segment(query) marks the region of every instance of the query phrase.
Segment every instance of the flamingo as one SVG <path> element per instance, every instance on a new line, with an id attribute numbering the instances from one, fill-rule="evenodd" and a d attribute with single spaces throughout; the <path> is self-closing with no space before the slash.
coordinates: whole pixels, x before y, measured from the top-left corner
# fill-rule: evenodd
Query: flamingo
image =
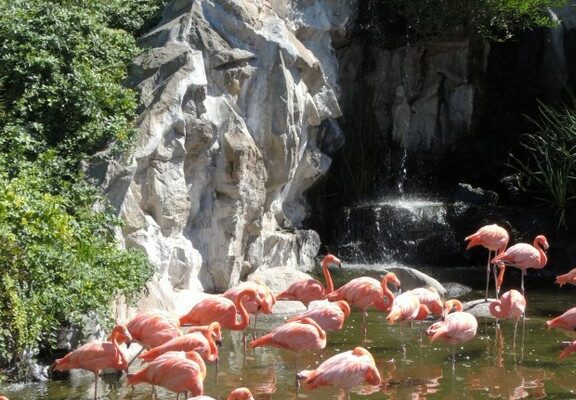
<path id="1" fill-rule="evenodd" d="M 171 351 L 183 351 L 185 352 L 194 350 L 207 362 L 218 362 L 218 349 L 215 342 L 221 342 L 221 328 L 219 322 L 214 322 L 207 326 L 195 326 L 190 328 L 186 334 L 176 337 L 161 345 L 148 350 L 138 357 L 147 362 L 148 362 L 165 353 Z"/>
<path id="2" fill-rule="evenodd" d="M 302 302 L 307 307 L 311 301 L 325 299 L 327 295 L 334 291 L 334 287 L 330 272 L 328 268 L 329 264 L 334 264 L 342 268 L 341 261 L 332 254 L 327 254 L 322 261 L 322 268 L 325 280 L 326 280 L 326 289 L 318 280 L 312 279 L 302 280 L 293 283 L 285 290 L 277 295 L 275 299 L 297 300 Z"/>
<path id="3" fill-rule="evenodd" d="M 426 318 L 429 312 L 428 306 L 420 303 L 419 298 L 410 291 L 408 291 L 394 298 L 390 311 L 386 319 L 392 324 L 396 322 L 401 322 L 406 321 L 411 322 L 415 320 L 421 320 Z"/>
<path id="4" fill-rule="evenodd" d="M 307 311 L 290 319 L 286 322 L 291 322 L 303 319 L 304 318 L 309 318 L 313 320 L 325 331 L 337 331 L 341 329 L 345 321 L 349 316 L 351 311 L 350 307 L 344 299 L 333 303 L 327 302 L 322 302 L 316 305 L 312 303 Z"/>
<path id="5" fill-rule="evenodd" d="M 513 266 L 522 270 L 521 279 L 521 291 L 523 295 L 525 294 L 524 285 L 524 277 L 528 268 L 542 269 L 547 263 L 547 257 L 545 253 L 549 247 L 546 237 L 542 235 L 539 235 L 534 239 L 533 246 L 525 243 L 519 243 L 509 248 L 505 251 L 492 259 L 492 263 L 503 263 L 504 265 Z"/>
<path id="6" fill-rule="evenodd" d="M 127 375 L 127 385 L 135 385 L 139 383 L 150 383 L 154 385 L 160 386 L 177 393 L 177 400 L 181 392 L 191 392 L 193 396 L 199 396 L 203 394 L 203 384 L 206 374 L 206 367 L 202 358 L 199 354 L 194 351 L 185 352 L 176 352 L 172 351 L 163 354 L 149 363 L 142 369 L 136 373 Z"/>
<path id="7" fill-rule="evenodd" d="M 560 275 L 556 277 L 556 283 L 561 287 L 565 284 L 570 283 L 568 284 L 576 285 L 576 268 L 575 268 L 565 274 L 561 275 Z"/>
<path id="8" fill-rule="evenodd" d="M 443 304 L 440 296 L 435 288 L 431 287 L 421 287 L 410 290 L 410 292 L 418 298 L 420 303 L 426 305 L 430 312 L 438 316 L 441 316 L 443 309 Z"/>
<path id="9" fill-rule="evenodd" d="M 298 370 L 298 364 L 300 353 L 305 350 L 317 350 L 324 349 L 326 345 L 326 333 L 312 318 L 303 318 L 296 321 L 289 322 L 276 328 L 269 333 L 261 337 L 250 342 L 250 348 L 266 346 L 289 350 L 296 353 L 296 370 Z"/>
<path id="10" fill-rule="evenodd" d="M 465 241 L 469 241 L 466 250 L 479 245 L 489 249 L 488 260 L 486 268 L 486 281 L 485 300 L 487 302 L 490 277 L 490 267 L 493 251 L 497 256 L 506 249 L 509 239 L 509 234 L 504 228 L 496 224 L 482 226 L 477 232 L 465 238 Z M 498 291 L 495 296 L 498 297 Z"/>
<path id="11" fill-rule="evenodd" d="M 452 368 L 454 373 L 455 365 L 455 345 L 457 344 L 464 343 L 472 339 L 476 336 L 478 325 L 476 318 L 470 313 L 459 311 L 447 315 L 443 321 L 436 322 L 427 329 L 426 333 L 429 337 L 431 342 L 438 340 L 442 341 L 452 346 Z"/>
<path id="12" fill-rule="evenodd" d="M 314 370 L 303 370 L 297 376 L 304 379 L 304 388 L 311 390 L 319 387 L 331 385 L 337 387 L 342 391 L 349 391 L 350 389 L 363 383 L 367 383 L 376 386 L 380 386 L 382 382 L 380 375 L 373 358 L 369 351 L 361 347 L 356 347 L 355 349 L 334 355 L 325 361 Z"/>
<path id="13" fill-rule="evenodd" d="M 506 292 L 497 300 L 490 301 L 489 310 L 494 317 L 498 318 L 514 320 L 517 322 L 520 317 L 524 314 L 526 306 L 526 299 L 521 293 L 513 289 Z"/>
<path id="14" fill-rule="evenodd" d="M 235 302 L 239 295 L 246 289 L 252 289 L 256 292 L 260 302 L 260 308 L 257 301 L 253 300 L 244 299 L 244 305 L 248 313 L 255 316 L 254 327 L 256 329 L 256 319 L 259 313 L 267 314 L 271 314 L 274 305 L 276 301 L 276 298 L 269 288 L 263 284 L 250 281 L 246 281 L 228 290 L 221 295 Z"/>
<path id="15" fill-rule="evenodd" d="M 455 299 L 452 299 L 445 301 L 441 318 L 442 321 L 446 319 L 446 318 L 452 310 L 453 308 L 456 312 L 460 312 L 463 311 L 463 305 L 459 300 Z"/>
<path id="16" fill-rule="evenodd" d="M 567 335 L 571 337 L 576 338 L 576 307 L 573 307 L 561 315 L 553 319 L 546 322 L 548 329 L 555 328 L 564 330 Z"/>
<path id="17" fill-rule="evenodd" d="M 120 341 L 131 341 L 132 337 L 125 325 L 119 324 L 112 330 L 110 337 L 110 341 L 93 341 L 88 343 L 69 353 L 65 357 L 55 360 L 55 369 L 61 371 L 78 368 L 87 370 L 93 372 L 95 377 L 95 390 L 94 399 L 97 399 L 97 389 L 98 377 L 101 371 L 106 368 L 112 368 L 116 370 L 127 370 L 128 366 L 128 362 L 125 354 L 119 346 Z"/>
<path id="18" fill-rule="evenodd" d="M 237 388 L 231 392 L 227 398 L 227 400 L 254 400 L 254 398 L 252 394 L 249 389 L 245 388 Z M 214 398 L 207 396 L 199 396 L 197 397 L 193 397 L 187 400 L 215 400 Z"/>
<path id="19" fill-rule="evenodd" d="M 249 320 L 249 316 L 244 304 L 244 299 L 260 301 L 255 290 L 250 288 L 243 290 L 237 298 L 235 302 L 227 298 L 220 296 L 212 296 L 203 300 L 198 303 L 185 315 L 179 318 L 180 325 L 205 325 L 214 322 L 219 322 L 223 329 L 237 330 L 238 331 L 243 330 L 248 326 Z M 237 313 L 239 313 L 241 318 L 239 322 L 237 319 Z"/>

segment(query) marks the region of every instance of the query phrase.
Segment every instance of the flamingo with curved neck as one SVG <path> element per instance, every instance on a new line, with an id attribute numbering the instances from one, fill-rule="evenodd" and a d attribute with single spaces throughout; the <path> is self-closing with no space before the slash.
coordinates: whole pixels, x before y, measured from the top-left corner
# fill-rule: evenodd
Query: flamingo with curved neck
<path id="1" fill-rule="evenodd" d="M 66 356 L 55 361 L 55 369 L 62 371 L 72 369 L 84 369 L 93 372 L 95 377 L 95 400 L 97 397 L 97 386 L 98 377 L 101 371 L 106 368 L 112 368 L 118 370 L 127 370 L 128 366 L 128 361 L 126 356 L 119 346 L 119 342 L 131 341 L 132 337 L 125 325 L 118 324 L 113 330 L 110 336 L 110 341 L 92 341 L 67 354 Z"/>
<path id="2" fill-rule="evenodd" d="M 444 302 L 443 312 L 442 313 L 441 320 L 445 320 L 447 315 L 454 309 L 456 313 L 457 312 L 462 312 L 463 310 L 463 305 L 459 300 L 455 299 L 451 299 Z"/>
<path id="3" fill-rule="evenodd" d="M 547 251 L 549 247 L 546 237 L 542 235 L 538 235 L 534 240 L 533 245 L 525 243 L 519 243 L 509 248 L 504 252 L 492 259 L 493 263 L 502 264 L 515 267 L 521 269 L 521 291 L 523 295 L 525 294 L 524 285 L 524 277 L 528 268 L 541 269 L 545 267 L 548 261 L 545 251 Z"/>
<path id="4" fill-rule="evenodd" d="M 211 296 L 199 302 L 185 315 L 179 319 L 181 325 L 207 325 L 213 322 L 219 322 L 222 329 L 239 330 L 243 330 L 249 325 L 249 315 L 243 303 L 243 300 L 253 300 L 260 304 L 260 300 L 255 290 L 251 288 L 247 288 L 240 293 L 235 302 L 221 296 Z M 240 314 L 240 322 L 237 318 L 237 314 Z"/>
<path id="5" fill-rule="evenodd" d="M 276 296 L 276 300 L 292 300 L 301 301 L 304 305 L 308 306 L 309 303 L 315 300 L 321 300 L 334 291 L 334 284 L 328 267 L 332 264 L 338 265 L 341 269 L 341 262 L 338 258 L 331 254 L 327 254 L 322 261 L 322 269 L 326 284 L 325 288 L 317 279 L 311 279 L 301 280 L 293 283 L 285 290 Z"/>

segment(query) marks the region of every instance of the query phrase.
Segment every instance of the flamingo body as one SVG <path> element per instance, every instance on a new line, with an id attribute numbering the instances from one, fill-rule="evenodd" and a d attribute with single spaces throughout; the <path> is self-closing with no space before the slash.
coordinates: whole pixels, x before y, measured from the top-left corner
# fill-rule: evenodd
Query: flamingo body
<path id="1" fill-rule="evenodd" d="M 481 227 L 477 232 L 465 238 L 465 241 L 469 241 L 466 250 L 479 245 L 485 247 L 490 251 L 494 251 L 498 254 L 506 249 L 509 239 L 509 234 L 504 228 L 496 224 L 492 224 Z"/>
<path id="2" fill-rule="evenodd" d="M 131 340 L 130 334 L 124 325 L 119 324 L 114 329 L 111 335 L 111 341 L 92 341 L 67 354 L 66 356 L 55 361 L 55 369 L 61 371 L 72 369 L 84 369 L 92 372 L 97 376 L 103 369 L 110 368 L 117 370 L 126 370 L 128 365 L 127 357 L 119 346 L 120 339 Z"/>
<path id="3" fill-rule="evenodd" d="M 437 322 L 430 326 L 426 332 L 432 341 L 439 340 L 452 345 L 466 342 L 474 338 L 476 334 L 478 325 L 476 318 L 472 314 L 465 312 L 458 311 L 447 315 L 444 321 Z"/>
<path id="4" fill-rule="evenodd" d="M 576 337 L 576 307 L 573 307 L 561 315 L 553 319 L 546 322 L 548 329 L 552 328 L 556 328 L 564 330 L 567 335 L 572 337 Z"/>
<path id="5" fill-rule="evenodd" d="M 394 296 L 387 286 L 389 281 L 399 288 L 400 284 L 394 273 L 388 273 L 383 277 L 381 282 L 369 277 L 361 277 L 353 279 L 335 291 L 328 295 L 328 300 L 332 302 L 334 301 L 343 300 L 347 301 L 349 304 L 354 305 L 365 311 L 372 306 L 381 311 L 385 312 L 389 310 L 393 302 Z"/>
<path id="6" fill-rule="evenodd" d="M 426 305 L 430 312 L 438 316 L 442 315 L 443 308 L 443 304 L 441 298 L 435 288 L 429 287 L 424 287 L 420 288 L 416 288 L 409 291 L 417 297 L 420 303 Z"/>
<path id="7" fill-rule="evenodd" d="M 272 313 L 272 309 L 276 301 L 276 298 L 267 286 L 251 281 L 246 281 L 228 290 L 221 295 L 231 300 L 235 303 L 240 294 L 247 289 L 253 289 L 259 299 L 259 302 L 254 299 L 244 298 L 243 304 L 249 314 L 254 315 L 259 313 L 270 314 Z"/>
<path id="8" fill-rule="evenodd" d="M 345 321 L 350 314 L 350 307 L 346 301 L 342 300 L 333 303 L 325 302 L 315 305 L 311 304 L 309 309 L 305 312 L 289 319 L 287 322 L 291 322 L 303 319 L 304 318 L 309 318 L 313 320 L 325 331 L 337 331 L 341 329 Z"/>
<path id="9" fill-rule="evenodd" d="M 126 324 L 126 326 L 132 337 L 132 340 L 137 342 L 145 348 L 152 348 L 163 344 L 173 338 L 181 335 L 180 325 L 178 319 L 169 312 L 161 310 L 152 310 L 139 313 Z"/>
<path id="10" fill-rule="evenodd" d="M 181 352 L 168 352 L 158 357 L 148 364 L 141 370 L 134 374 L 128 374 L 127 385 L 134 385 L 140 383 L 148 383 L 163 387 L 173 392 L 178 393 L 189 391 L 194 396 L 198 396 L 203 394 L 203 383 L 206 373 L 206 367 L 201 357 L 195 351 L 185 353 Z"/>
<path id="11" fill-rule="evenodd" d="M 188 313 L 180 318 L 180 324 L 185 325 L 207 325 L 213 322 L 219 322 L 223 329 L 238 330 L 243 330 L 248 326 L 249 320 L 249 316 L 243 304 L 243 300 L 247 297 L 252 300 L 259 301 L 254 289 L 244 289 L 241 294 L 236 300 L 236 303 L 226 297 L 218 296 L 212 296 L 205 299 L 196 304 Z M 237 321 L 237 313 L 239 312 L 241 316 L 240 322 Z"/>
<path id="12" fill-rule="evenodd" d="M 304 318 L 293 322 L 289 322 L 276 328 L 269 333 L 261 337 L 250 342 L 250 347 L 254 348 L 264 346 L 275 347 L 290 350 L 299 353 L 305 350 L 317 350 L 325 348 L 326 344 L 326 333 L 315 321 L 309 318 Z"/>
<path id="13" fill-rule="evenodd" d="M 381 378 L 372 356 L 367 350 L 361 347 L 357 347 L 353 350 L 340 353 L 324 361 L 317 369 L 309 371 L 303 371 L 299 373 L 300 377 L 305 378 L 304 383 L 305 388 L 310 389 L 331 385 L 346 390 L 348 390 L 365 382 L 372 385 L 381 385 Z"/>
<path id="14" fill-rule="evenodd" d="M 326 283 L 326 289 L 318 280 L 312 279 L 302 280 L 293 283 L 285 290 L 277 295 L 275 299 L 295 300 L 300 301 L 307 307 L 311 301 L 325 299 L 329 293 L 333 292 L 334 288 L 333 282 L 328 267 L 331 264 L 335 264 L 341 267 L 341 261 L 333 255 L 329 254 L 322 259 L 322 268 Z"/>
<path id="15" fill-rule="evenodd" d="M 491 302 L 489 306 L 490 313 L 495 317 L 498 318 L 517 320 L 524 314 L 526 306 L 526 298 L 518 291 L 513 289 L 506 292 L 497 300 Z"/>
<path id="16" fill-rule="evenodd" d="M 207 326 L 193 327 L 184 335 L 176 337 L 161 345 L 144 352 L 138 357 L 147 362 L 151 361 L 161 355 L 171 351 L 181 351 L 186 352 L 191 351 L 195 351 L 207 362 L 215 362 L 218 358 L 218 349 L 214 340 L 214 336 L 218 342 L 221 338 L 220 324 L 216 321 Z"/>
<path id="17" fill-rule="evenodd" d="M 428 313 L 428 309 L 425 305 L 421 305 L 419 299 L 410 290 L 394 298 L 392 306 L 389 315 L 386 317 L 390 323 L 409 321 L 426 318 Z"/>

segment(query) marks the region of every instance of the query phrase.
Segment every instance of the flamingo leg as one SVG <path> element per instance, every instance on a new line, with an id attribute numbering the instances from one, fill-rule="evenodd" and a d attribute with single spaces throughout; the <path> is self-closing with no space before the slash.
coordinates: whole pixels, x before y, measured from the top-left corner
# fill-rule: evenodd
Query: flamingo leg
<path id="1" fill-rule="evenodd" d="M 492 268 L 494 278 L 495 286 L 496 299 L 498 299 L 499 298 L 500 288 L 498 285 L 498 281 L 497 276 L 498 275 L 497 268 L 498 270 L 497 265 L 493 265 Z"/>
<path id="2" fill-rule="evenodd" d="M 523 296 L 525 295 L 524 278 L 524 277 L 526 274 L 526 270 L 524 269 L 522 269 L 521 276 L 521 292 Z"/>
<path id="3" fill-rule="evenodd" d="M 296 353 L 295 363 L 296 367 L 295 382 L 295 386 L 298 392 L 300 388 L 300 383 L 298 379 L 298 374 L 299 362 L 300 354 L 298 353 Z"/>
<path id="4" fill-rule="evenodd" d="M 488 295 L 489 286 L 490 276 L 490 268 L 491 252 L 492 254 L 491 250 L 489 250 L 488 255 L 488 259 L 486 267 L 486 282 L 485 297 L 485 301 L 487 301 Z"/>
<path id="5" fill-rule="evenodd" d="M 126 371 L 128 371 L 128 370 L 131 365 L 145 349 L 145 347 L 142 347 L 138 352 L 132 359 L 128 364 L 126 368 Z"/>
<path id="6" fill-rule="evenodd" d="M 367 310 L 363 310 L 362 318 L 361 333 L 361 342 L 363 346 L 365 343 L 367 331 L 366 326 L 366 324 Z"/>
<path id="7" fill-rule="evenodd" d="M 98 373 L 95 372 L 94 374 L 95 378 L 95 383 L 94 396 L 94 400 L 96 400 L 98 397 Z"/>
<path id="8" fill-rule="evenodd" d="M 518 319 L 517 319 L 514 326 L 513 341 L 513 345 L 512 350 L 514 353 L 515 355 L 515 351 L 516 341 L 517 331 Z"/>
<path id="9" fill-rule="evenodd" d="M 452 358 L 451 356 L 452 362 L 452 378 L 454 382 L 455 380 L 455 370 L 456 354 L 456 350 L 454 345 L 452 348 Z"/>

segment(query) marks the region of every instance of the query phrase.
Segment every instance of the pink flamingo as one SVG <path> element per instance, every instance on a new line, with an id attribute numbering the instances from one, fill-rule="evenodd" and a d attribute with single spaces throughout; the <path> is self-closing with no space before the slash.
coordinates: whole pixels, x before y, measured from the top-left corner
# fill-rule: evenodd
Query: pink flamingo
<path id="1" fill-rule="evenodd" d="M 485 300 L 487 302 L 489 285 L 491 260 L 493 256 L 492 252 L 498 255 L 506 249 L 509 239 L 509 234 L 504 228 L 496 224 L 484 226 L 473 234 L 465 238 L 465 241 L 470 241 L 467 246 L 466 250 L 479 245 L 489 249 L 488 260 L 486 268 L 486 283 Z M 495 279 L 497 274 L 494 271 Z M 495 296 L 498 297 L 498 291 Z"/>
<path id="2" fill-rule="evenodd" d="M 394 298 L 390 312 L 386 318 L 391 324 L 398 322 L 412 322 L 412 321 L 425 319 L 428 315 L 429 311 L 427 306 L 423 304 L 420 304 L 418 297 L 414 295 L 410 290 Z"/>
<path id="3" fill-rule="evenodd" d="M 158 346 L 173 338 L 181 335 L 180 325 L 177 318 L 169 312 L 161 310 L 150 310 L 138 314 L 127 323 L 126 326 L 131 335 L 133 341 L 137 342 L 144 348 L 150 348 Z"/>
<path id="4" fill-rule="evenodd" d="M 565 274 L 561 275 L 560 275 L 556 277 L 556 283 L 561 287 L 565 284 L 569 284 L 576 285 L 576 268 L 575 268 Z"/>
<path id="5" fill-rule="evenodd" d="M 132 339 L 125 325 L 119 324 L 112 330 L 110 337 L 110 341 L 92 341 L 67 354 L 66 356 L 55 361 L 55 369 L 61 371 L 78 368 L 87 370 L 93 372 L 95 377 L 95 390 L 94 399 L 97 399 L 98 377 L 101 371 L 106 368 L 112 368 L 118 370 L 127 370 L 128 366 L 128 362 L 125 354 L 119 346 L 120 341 L 131 341 Z"/>
<path id="6" fill-rule="evenodd" d="M 355 349 L 335 355 L 325 361 L 314 370 L 303 370 L 297 376 L 304 379 L 304 388 L 311 390 L 320 387 L 329 385 L 338 387 L 341 391 L 349 391 L 350 389 L 363 383 L 367 383 L 376 386 L 380 386 L 382 382 L 380 375 L 373 358 L 369 351 L 361 347 L 356 347 Z"/>
<path id="7" fill-rule="evenodd" d="M 276 328 L 269 333 L 261 337 L 250 342 L 250 348 L 266 346 L 289 350 L 296 353 L 296 370 L 298 370 L 298 364 L 300 353 L 305 350 L 317 350 L 324 349 L 326 345 L 326 333 L 315 321 L 310 318 L 304 318 L 293 322 L 289 322 Z"/>
<path id="8" fill-rule="evenodd" d="M 490 313 L 497 319 L 509 319 L 515 321 L 513 339 L 513 347 L 515 348 L 518 321 L 523 314 L 524 316 L 526 305 L 526 299 L 521 293 L 513 289 L 506 292 L 497 300 L 490 301 L 489 309 Z"/>
<path id="9" fill-rule="evenodd" d="M 443 312 L 442 313 L 441 320 L 445 320 L 446 318 L 454 308 L 455 312 L 459 312 L 463 311 L 463 305 L 459 300 L 455 299 L 451 299 L 444 302 Z"/>
<path id="10" fill-rule="evenodd" d="M 138 357 L 147 362 L 148 362 L 165 353 L 171 351 L 181 351 L 186 352 L 191 351 L 195 351 L 207 362 L 218 362 L 218 349 L 215 342 L 221 342 L 221 328 L 219 322 L 214 322 L 207 326 L 195 326 L 190 328 L 186 334 L 176 337 L 161 345 L 146 351 Z"/>
<path id="11" fill-rule="evenodd" d="M 453 313 L 447 314 L 444 320 L 435 323 L 428 328 L 426 333 L 430 338 L 431 343 L 437 340 L 442 341 L 452 346 L 452 368 L 454 373 L 455 365 L 455 345 L 467 342 L 476 336 L 478 325 L 476 318 L 470 313 L 459 311 Z"/>
<path id="12" fill-rule="evenodd" d="M 576 307 L 573 307 L 561 315 L 553 319 L 546 322 L 548 329 L 555 328 L 564 330 L 567 335 L 571 337 L 576 338 Z"/>
<path id="13" fill-rule="evenodd" d="M 492 259 L 492 263 L 501 263 L 521 269 L 521 290 L 522 294 L 525 294 L 524 285 L 524 277 L 528 268 L 542 269 L 547 263 L 547 257 L 545 252 L 549 247 L 546 237 L 542 235 L 539 235 L 534 239 L 533 246 L 525 243 L 519 243 L 509 248 L 505 251 Z"/>
<path id="14" fill-rule="evenodd" d="M 410 292 L 418 298 L 420 303 L 426 305 L 430 312 L 437 316 L 441 316 L 443 309 L 443 304 L 441 298 L 436 289 L 432 287 L 421 287 L 410 290 Z"/>
<path id="15" fill-rule="evenodd" d="M 127 385 L 135 385 L 139 383 L 150 383 L 154 385 L 160 386 L 177 393 L 177 400 L 179 399 L 181 393 L 191 392 L 193 396 L 198 396 L 203 394 L 203 384 L 206 374 L 206 367 L 202 358 L 199 354 L 194 351 L 187 352 L 167 352 L 152 361 L 136 373 L 127 375 Z"/>
<path id="16" fill-rule="evenodd" d="M 205 325 L 218 321 L 223 329 L 238 330 L 243 330 L 249 325 L 249 316 L 244 304 L 244 299 L 260 301 L 256 292 L 254 289 L 249 288 L 243 290 L 234 302 L 222 296 L 212 296 L 203 300 L 198 303 L 185 315 L 181 317 L 179 321 L 181 325 Z M 237 313 L 239 313 L 241 318 L 239 322 L 237 319 Z"/>
<path id="17" fill-rule="evenodd" d="M 256 293 L 260 302 L 260 307 L 257 301 L 253 300 L 244 299 L 244 305 L 248 313 L 255 316 L 254 327 L 256 329 L 256 321 L 258 314 L 262 313 L 265 314 L 271 314 L 274 305 L 277 299 L 268 287 L 260 283 L 249 281 L 241 283 L 235 287 L 228 290 L 221 295 L 235 302 L 239 295 L 246 289 L 253 289 Z"/>
<path id="18" fill-rule="evenodd" d="M 323 302 L 320 304 L 312 306 L 305 312 L 289 319 L 287 322 L 291 322 L 303 319 L 304 318 L 309 318 L 313 320 L 325 331 L 337 331 L 341 329 L 345 321 L 349 316 L 351 311 L 350 307 L 346 301 L 341 300 L 333 303 L 327 302 Z"/>
<path id="19" fill-rule="evenodd" d="M 245 388 L 237 388 L 231 392 L 227 398 L 227 400 L 254 400 L 254 398 L 252 394 L 249 389 Z M 197 396 L 199 397 L 194 397 L 187 400 L 215 400 L 214 398 L 207 396 Z"/>
<path id="20" fill-rule="evenodd" d="M 318 280 L 312 279 L 302 280 L 293 283 L 285 290 L 277 295 L 275 299 L 297 300 L 302 302 L 307 307 L 311 301 L 325 299 L 327 295 L 334 291 L 334 287 L 330 272 L 328 268 L 329 264 L 335 264 L 341 268 L 341 261 L 332 254 L 327 254 L 322 261 L 322 268 L 325 280 L 326 280 L 326 289 Z"/>

